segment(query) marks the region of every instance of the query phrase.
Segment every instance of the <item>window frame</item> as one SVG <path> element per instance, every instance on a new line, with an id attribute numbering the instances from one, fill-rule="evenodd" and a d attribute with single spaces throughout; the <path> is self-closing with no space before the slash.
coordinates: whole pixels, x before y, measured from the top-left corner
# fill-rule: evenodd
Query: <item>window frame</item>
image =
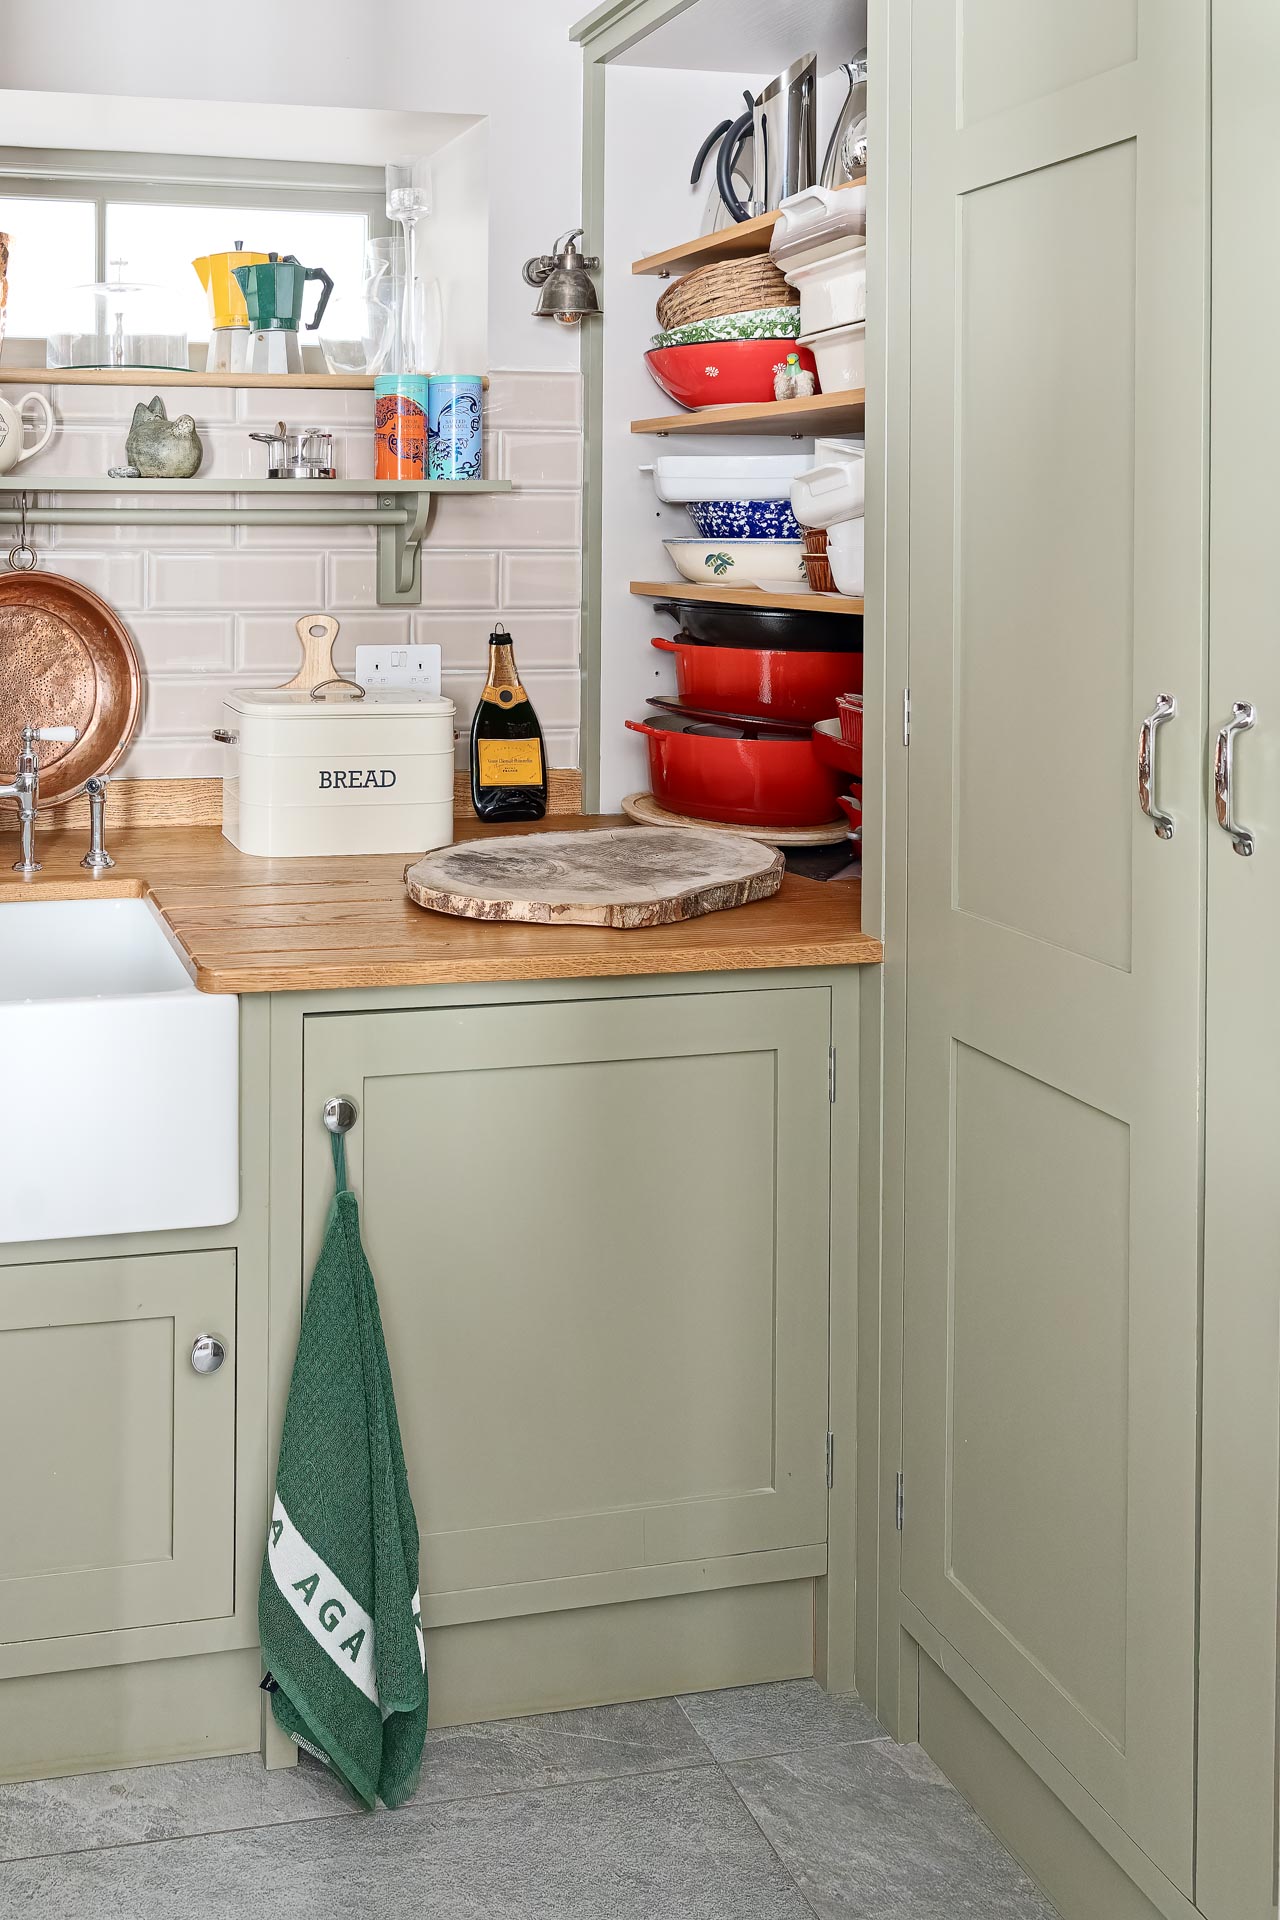
<path id="1" fill-rule="evenodd" d="M 0 191 L 16 197 L 84 201 L 94 205 L 94 280 L 109 278 L 106 242 L 107 203 L 243 207 L 247 214 L 296 202 L 300 210 L 364 212 L 370 239 L 391 234 L 395 225 L 386 215 L 384 171 L 376 166 L 264 159 L 243 160 L 222 156 L 0 146 Z M 31 354 L 19 351 L 25 365 Z M 17 338 L 4 343 L 18 348 Z"/>

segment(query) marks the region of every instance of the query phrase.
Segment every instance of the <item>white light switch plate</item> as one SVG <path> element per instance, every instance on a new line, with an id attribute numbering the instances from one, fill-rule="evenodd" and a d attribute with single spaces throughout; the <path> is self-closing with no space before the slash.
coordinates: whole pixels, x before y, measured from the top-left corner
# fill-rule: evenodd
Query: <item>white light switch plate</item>
<path id="1" fill-rule="evenodd" d="M 427 697 L 439 697 L 441 693 L 441 645 L 433 643 L 419 646 L 398 646 L 358 645 L 355 650 L 355 678 L 360 685 L 370 688 L 378 687 L 410 689 Z"/>

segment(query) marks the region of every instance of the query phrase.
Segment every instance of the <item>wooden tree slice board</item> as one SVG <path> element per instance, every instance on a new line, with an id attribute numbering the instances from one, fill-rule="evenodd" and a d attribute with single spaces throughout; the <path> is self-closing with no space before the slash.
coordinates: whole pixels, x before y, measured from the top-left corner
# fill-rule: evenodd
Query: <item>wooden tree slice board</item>
<path id="1" fill-rule="evenodd" d="M 783 880 L 784 858 L 749 837 L 638 827 L 503 837 L 459 843 L 432 853 L 405 868 L 405 885 L 411 900 L 435 912 L 491 921 L 583 925 L 632 929 L 653 927 L 751 903 L 775 894 Z"/>
<path id="2" fill-rule="evenodd" d="M 850 837 L 849 825 L 843 821 L 808 828 L 782 827 L 750 827 L 704 820 L 671 812 L 661 806 L 649 792 L 638 792 L 624 797 L 621 808 L 630 818 L 642 824 L 749 838 L 774 847 L 827 845 L 840 843 Z"/>

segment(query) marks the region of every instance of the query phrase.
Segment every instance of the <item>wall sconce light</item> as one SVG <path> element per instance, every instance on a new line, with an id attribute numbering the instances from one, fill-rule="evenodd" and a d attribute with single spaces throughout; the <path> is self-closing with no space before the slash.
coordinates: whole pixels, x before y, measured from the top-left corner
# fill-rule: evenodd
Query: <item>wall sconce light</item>
<path id="1" fill-rule="evenodd" d="M 523 277 L 527 283 L 540 289 L 533 313 L 535 317 L 550 317 L 565 325 L 577 325 L 585 316 L 601 312 L 598 295 L 588 273 L 600 269 L 599 257 L 580 255 L 573 242 L 584 234 L 580 227 L 564 235 L 555 242 L 553 254 L 532 257 L 523 264 Z"/>

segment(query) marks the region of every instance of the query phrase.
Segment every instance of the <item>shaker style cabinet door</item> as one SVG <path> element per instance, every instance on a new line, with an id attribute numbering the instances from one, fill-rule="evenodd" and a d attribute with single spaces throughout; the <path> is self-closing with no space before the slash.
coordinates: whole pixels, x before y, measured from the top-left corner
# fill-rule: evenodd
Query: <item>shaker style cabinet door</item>
<path id="1" fill-rule="evenodd" d="M 0 1505 L 0 1663 L 4 1644 L 225 1616 L 233 1611 L 235 1456 L 235 1254 L 228 1251 L 60 1262 L 0 1269 Z M 206 1335 L 218 1336 L 226 1356 L 213 1371 L 197 1371 L 192 1348 Z"/>
<path id="2" fill-rule="evenodd" d="M 305 1266 L 310 1271 L 334 1183 L 321 1109 L 329 1095 L 353 1095 L 360 1115 L 348 1139 L 348 1170 L 379 1295 L 413 1495 L 423 1536 L 423 1593 L 434 1596 L 825 1542 L 826 1504 L 830 993 L 806 989 L 654 996 L 310 1018 L 305 1035 Z"/>
<path id="3" fill-rule="evenodd" d="M 942 1640 L 1183 1893 L 1191 1893 L 1194 1770 L 1198 1298 L 1204 834 L 1202 778 L 1206 508 L 1207 0 L 1084 0 L 1068 7 L 985 0 L 912 0 L 910 675 L 903 1591 L 907 1624 Z M 1137 804 L 1138 729 L 1166 692 L 1177 713 L 1159 728 L 1151 805 L 1174 823 L 1167 839 Z"/>

